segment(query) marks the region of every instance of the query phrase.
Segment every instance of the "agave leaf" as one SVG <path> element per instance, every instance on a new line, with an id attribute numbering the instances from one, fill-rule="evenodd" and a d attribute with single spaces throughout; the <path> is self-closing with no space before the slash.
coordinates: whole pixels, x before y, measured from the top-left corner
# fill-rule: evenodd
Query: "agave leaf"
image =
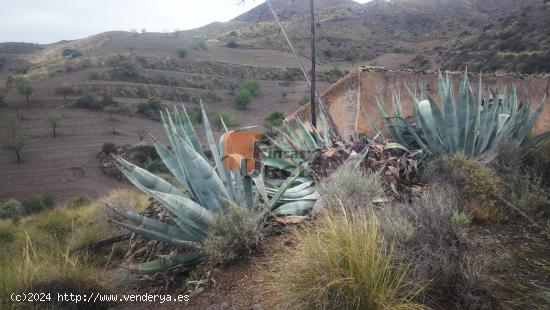
<path id="1" fill-rule="evenodd" d="M 527 154 L 527 151 L 533 148 L 535 148 L 542 144 L 546 143 L 550 138 L 550 131 L 549 131 L 536 136 L 527 140 L 521 145 L 521 149 L 522 149 L 524 154 Z"/>
<path id="2" fill-rule="evenodd" d="M 133 222 L 137 225 L 141 225 L 145 227 L 154 231 L 162 233 L 179 239 L 198 242 L 202 239 L 202 236 L 197 234 L 190 234 L 186 233 L 180 229 L 156 220 L 151 218 L 147 217 L 131 212 L 119 210 L 115 208 L 111 207 L 112 210 L 121 217 L 125 219 L 129 220 Z"/>
<path id="3" fill-rule="evenodd" d="M 330 127 L 328 121 L 326 118 L 324 111 L 321 113 L 320 114 L 320 122 L 322 129 L 322 136 L 324 144 L 327 145 L 330 143 L 330 133 L 329 135 Z"/>
<path id="4" fill-rule="evenodd" d="M 188 198 L 183 196 L 162 193 L 154 191 L 150 191 L 151 196 L 163 205 L 179 219 L 184 219 L 189 221 L 198 227 L 206 230 L 214 221 L 214 213 L 208 209 L 208 206 L 202 206 Z"/>
<path id="5" fill-rule="evenodd" d="M 405 151 L 406 153 L 410 153 L 410 150 L 404 146 L 398 143 L 389 143 L 384 146 L 384 150 L 398 149 L 401 150 Z"/>
<path id="6" fill-rule="evenodd" d="M 115 164 L 123 174 L 127 177 L 130 182 L 143 191 L 153 190 L 165 193 L 169 193 L 179 195 L 184 195 L 181 191 L 174 186 L 167 182 L 163 179 L 131 163 L 116 155 L 112 155 L 115 160 Z"/>
<path id="7" fill-rule="evenodd" d="M 182 170 L 182 168 L 179 163 L 175 153 L 169 150 L 165 147 L 153 136 L 151 136 L 152 141 L 157 153 L 165 165 L 176 179 L 181 183 L 180 184 L 184 186 L 187 191 L 190 191 L 188 182 L 187 181 L 185 173 Z"/>
<path id="8" fill-rule="evenodd" d="M 384 102 L 380 100 L 377 97 L 377 102 L 378 108 L 380 112 L 382 120 L 390 132 L 391 135 L 393 139 L 402 144 L 405 144 L 405 140 L 403 136 L 401 134 L 399 130 L 397 130 L 395 125 L 393 124 L 392 119 L 388 115 L 386 111 Z M 380 132 L 382 131 L 377 131 Z"/>
<path id="9" fill-rule="evenodd" d="M 187 178 L 200 204 L 210 209 L 222 210 L 223 207 L 220 198 L 229 196 L 223 183 L 219 176 L 206 160 L 201 156 L 195 152 L 193 148 L 184 143 L 180 143 L 181 149 L 182 159 L 186 166 Z"/>
<path id="10" fill-rule="evenodd" d="M 275 127 L 272 129 L 282 135 L 293 148 L 298 151 L 305 151 L 305 147 L 300 144 L 298 140 L 294 140 L 297 139 L 293 136 L 291 136 L 285 132 Z M 289 128 L 287 124 L 287 131 L 288 129 Z"/>
<path id="11" fill-rule="evenodd" d="M 544 109 L 546 98 L 546 94 L 537 108 L 534 113 L 533 112 L 527 121 L 522 128 L 518 131 L 517 140 L 518 145 L 520 145 L 531 131 L 537 120 Z M 527 113 L 529 112 L 527 109 Z"/>
<path id="12" fill-rule="evenodd" d="M 202 146 L 193 126 L 186 109 L 184 105 L 182 103 L 183 114 L 185 118 L 184 117 L 183 128 L 186 136 L 187 136 L 196 152 L 202 156 L 202 157 L 206 158 L 206 156 L 203 150 Z"/>
<path id="13" fill-rule="evenodd" d="M 188 252 L 190 253 L 179 254 L 175 254 L 163 257 L 147 262 L 130 266 L 131 269 L 144 273 L 152 273 L 161 271 L 165 271 L 173 268 L 180 267 L 187 267 L 195 265 L 202 261 L 203 257 L 202 253 L 194 252 Z"/>
<path id="14" fill-rule="evenodd" d="M 302 216 L 308 213 L 314 206 L 316 201 L 312 200 L 304 200 L 300 201 L 296 201 L 283 204 L 278 207 L 272 211 L 272 214 L 276 216 L 291 215 L 295 215 Z"/>
<path id="15" fill-rule="evenodd" d="M 226 190 L 229 194 L 231 198 L 235 199 L 236 195 L 235 190 L 233 186 L 233 182 L 231 181 L 229 173 L 224 167 L 221 159 L 220 152 L 216 144 L 214 137 L 208 118 L 208 117 L 201 100 L 201 109 L 203 122 L 208 144 L 214 160 L 218 175 L 225 186 Z"/>
<path id="16" fill-rule="evenodd" d="M 280 187 L 276 194 L 270 200 L 268 205 L 270 209 L 273 209 L 278 202 L 281 197 L 290 186 L 298 177 L 302 170 L 299 166 L 292 174 L 290 177 L 288 177 Z"/>
<path id="17" fill-rule="evenodd" d="M 298 116 L 296 116 L 295 121 L 298 126 L 298 128 L 300 131 L 306 146 L 310 150 L 308 151 L 313 151 L 319 148 L 319 147 L 307 129 L 304 124 Z"/>
<path id="18" fill-rule="evenodd" d="M 287 131 L 291 138 L 292 139 L 288 139 L 288 135 L 284 137 L 288 140 L 289 143 L 293 144 L 298 144 L 301 149 L 306 150 L 307 146 L 305 142 L 296 131 L 289 123 L 285 121 L 284 125 Z"/>
<path id="19" fill-rule="evenodd" d="M 183 247 L 192 249 L 196 249 L 201 248 L 199 244 L 195 242 L 182 240 L 170 235 L 160 232 L 135 226 L 135 225 L 128 224 L 112 220 L 112 222 L 125 228 L 137 234 L 140 234 L 148 239 L 160 241 L 177 247 Z"/>
<path id="20" fill-rule="evenodd" d="M 296 169 L 296 165 L 293 164 L 281 158 L 277 158 L 263 157 L 262 162 L 264 165 L 274 167 L 285 171 L 292 172 Z"/>
<path id="21" fill-rule="evenodd" d="M 440 148 L 441 141 L 437 133 L 437 130 L 435 126 L 435 122 L 434 122 L 430 104 L 428 100 L 424 100 L 419 103 L 418 108 L 419 113 L 418 114 L 420 122 L 422 125 L 422 130 L 427 138 L 430 148 L 433 153 L 438 153 Z"/>

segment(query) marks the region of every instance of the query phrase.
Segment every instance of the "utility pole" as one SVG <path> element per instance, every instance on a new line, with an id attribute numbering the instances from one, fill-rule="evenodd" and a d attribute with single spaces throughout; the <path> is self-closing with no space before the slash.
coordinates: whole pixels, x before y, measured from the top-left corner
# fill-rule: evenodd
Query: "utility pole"
<path id="1" fill-rule="evenodd" d="M 314 6 L 314 0 L 310 0 L 310 10 L 311 32 L 311 84 L 310 91 L 311 119 L 311 123 L 314 128 L 317 128 L 316 121 L 316 88 L 315 84 L 316 80 L 315 47 L 315 29 Z"/>

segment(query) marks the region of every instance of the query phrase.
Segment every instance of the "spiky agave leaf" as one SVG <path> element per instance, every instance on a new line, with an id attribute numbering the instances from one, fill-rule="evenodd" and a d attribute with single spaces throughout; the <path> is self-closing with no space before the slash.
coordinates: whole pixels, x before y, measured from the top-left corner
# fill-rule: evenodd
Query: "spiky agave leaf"
<path id="1" fill-rule="evenodd" d="M 197 252 L 187 252 L 189 253 L 178 254 L 174 254 L 166 256 L 147 262 L 130 266 L 130 270 L 131 269 L 144 273 L 152 273 L 177 268 L 194 266 L 204 259 L 204 257 L 201 253 Z"/>
<path id="2" fill-rule="evenodd" d="M 187 193 L 151 173 L 134 165 L 119 157 L 115 157 L 117 166 L 133 184 L 150 195 L 173 215 L 172 219 L 177 227 L 140 215 L 124 211 L 114 211 L 123 219 L 134 224 L 116 221 L 113 222 L 133 232 L 153 240 L 157 240 L 179 247 L 200 251 L 199 241 L 203 239 L 214 219 L 214 213 L 225 212 L 224 203 L 244 205 L 255 212 L 258 218 L 264 218 L 274 210 L 277 214 L 292 215 L 302 215 L 308 212 L 312 205 L 318 198 L 318 194 L 312 186 L 312 182 L 300 177 L 301 167 L 294 170 L 292 176 L 285 180 L 264 180 L 262 174 L 248 173 L 246 169 L 226 170 L 221 161 L 224 142 L 221 138 L 217 148 L 203 105 L 201 106 L 208 143 L 214 157 L 215 169 L 210 165 L 202 151 L 202 146 L 193 144 L 196 135 L 185 111 L 182 116 L 175 108 L 173 117 L 168 113 L 162 115 L 164 127 L 170 143 L 170 150 L 153 137 L 153 143 L 162 160 Z M 150 272 L 178 266 L 185 266 L 198 262 L 202 257 L 200 252 L 193 252 L 168 256 L 134 267 L 138 270 Z M 299 121 L 298 131 L 293 134 L 303 138 L 309 136 L 312 140 L 303 143 L 311 148 L 316 141 L 311 134 L 307 132 L 306 125 Z"/>
<path id="3" fill-rule="evenodd" d="M 498 150 L 502 141 L 512 139 L 524 151 L 533 146 L 544 142 L 549 137 L 544 133 L 530 143 L 525 141 L 525 137 L 529 134 L 545 106 L 545 98 L 532 113 L 530 104 L 522 105 L 518 109 L 517 91 L 515 85 L 508 89 L 500 99 L 498 90 L 491 90 L 491 97 L 487 100 L 483 99 L 483 89 L 480 75 L 475 96 L 473 93 L 466 69 L 461 80 L 458 95 L 458 100 L 455 100 L 451 79 L 448 72 L 444 78 L 440 71 L 438 77 L 438 85 L 440 101 L 444 109 L 444 114 L 440 111 L 439 107 L 426 91 L 422 90 L 424 100 L 419 99 L 406 87 L 413 100 L 413 106 L 417 109 L 413 116 L 420 128 L 422 137 L 414 136 L 414 130 L 409 124 L 405 125 L 418 143 L 422 146 L 422 141 L 427 141 L 426 150 L 433 154 L 444 152 L 450 154 L 462 154 L 488 162 L 494 159 L 498 154 Z M 404 140 L 400 131 L 395 129 L 400 126 L 392 121 L 386 112 L 383 103 L 377 101 L 381 116 L 393 139 L 399 142 Z M 402 120 L 399 115 L 400 106 L 394 102 L 394 118 Z M 395 93 L 394 98 L 399 96 Z"/>

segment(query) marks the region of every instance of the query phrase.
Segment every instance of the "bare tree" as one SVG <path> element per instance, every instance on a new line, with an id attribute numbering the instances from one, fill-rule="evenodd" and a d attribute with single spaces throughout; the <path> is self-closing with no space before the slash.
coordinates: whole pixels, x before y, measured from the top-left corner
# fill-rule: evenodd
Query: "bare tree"
<path id="1" fill-rule="evenodd" d="M 146 130 L 142 128 L 137 128 L 136 132 L 139 138 L 139 140 L 141 143 L 144 139 L 146 134 Z"/>

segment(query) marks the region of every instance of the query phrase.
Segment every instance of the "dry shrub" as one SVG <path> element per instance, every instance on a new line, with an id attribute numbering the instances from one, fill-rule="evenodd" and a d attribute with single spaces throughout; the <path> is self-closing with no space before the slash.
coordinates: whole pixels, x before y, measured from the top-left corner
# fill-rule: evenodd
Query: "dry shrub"
<path id="1" fill-rule="evenodd" d="M 424 174 L 424 178 L 428 183 L 435 184 L 449 185 L 454 188 L 459 189 L 462 202 L 468 206 L 468 210 L 472 215 L 474 220 L 481 223 L 492 222 L 499 222 L 503 219 L 504 215 L 498 205 L 498 199 L 502 197 L 503 193 L 503 183 L 499 176 L 492 170 L 488 167 L 473 159 L 469 159 L 462 155 L 458 155 L 451 157 L 442 157 L 431 165 Z"/>
<path id="2" fill-rule="evenodd" d="M 284 306 L 299 309 L 421 309 L 423 306 L 411 301 L 420 290 L 418 285 L 407 285 L 405 280 L 407 272 L 407 266 L 398 262 L 395 251 L 391 245 L 386 244 L 379 230 L 379 223 L 376 217 L 367 216 L 367 212 L 360 210 L 328 209 L 315 224 L 292 231 L 290 239 L 294 246 L 280 245 L 276 247 L 269 259 L 268 267 L 264 270 L 274 291 L 279 293 L 280 301 Z"/>
<path id="3" fill-rule="evenodd" d="M 386 196 L 383 182 L 379 173 L 371 170 L 353 169 L 350 164 L 344 164 L 323 181 L 320 187 L 320 192 L 322 199 L 323 206 L 329 209 L 334 207 L 339 208 L 343 205 L 347 208 L 356 207 L 362 209 L 371 207 L 374 203 L 385 200 Z"/>
<path id="4" fill-rule="evenodd" d="M 422 298 L 429 305 L 460 309 L 496 308 L 497 303 L 488 292 L 484 281 L 479 270 L 480 266 L 475 265 L 467 259 L 467 240 L 464 235 L 471 218 L 466 212 L 460 208 L 461 203 L 456 192 L 451 188 L 430 188 L 422 196 L 409 205 L 400 208 L 399 213 L 410 221 L 415 228 L 414 234 L 407 240 L 401 244 L 401 254 L 410 264 L 409 280 L 414 282 L 423 281 L 427 282 Z"/>
<path id="5" fill-rule="evenodd" d="M 360 215 L 374 215 L 378 220 L 379 236 L 394 248 L 392 260 L 398 265 L 405 262 L 409 268 L 403 283 L 412 283 L 425 285 L 425 289 L 414 300 L 433 306 L 459 309 L 467 308 L 491 307 L 497 304 L 487 291 L 484 280 L 481 276 L 480 267 L 467 260 L 467 230 L 472 220 L 472 216 L 459 197 L 463 195 L 452 186 L 427 188 L 421 196 L 416 198 L 410 203 L 393 203 L 385 198 L 383 185 L 380 175 L 371 171 L 364 172 L 342 167 L 323 182 L 321 192 L 324 209 L 329 213 L 344 209 L 349 215 L 345 220 L 354 221 L 358 211 L 364 211 Z M 306 250 L 299 248 L 301 234 L 307 236 L 308 232 L 300 230 L 296 235 L 298 246 L 290 251 L 297 256 Z M 316 231 L 316 224 L 310 234 L 318 234 L 320 240 L 325 242 L 324 251 L 333 247 L 328 238 Z M 300 276 L 303 267 L 297 265 L 294 277 Z M 326 219 L 322 218 L 319 226 L 323 226 Z M 331 266 L 335 268 L 333 272 L 338 272 L 338 266 Z M 316 283 L 310 276 L 309 283 Z M 474 176 L 474 180 L 484 177 Z M 363 295 L 355 295 L 359 300 Z M 272 258 L 279 261 L 284 258 Z M 324 274 L 331 274 L 326 269 Z M 294 271 L 288 268 L 287 273 Z M 292 277 L 285 273 L 284 277 Z"/>
<path id="6" fill-rule="evenodd" d="M 218 264 L 229 263 L 250 254 L 257 248 L 262 237 L 262 230 L 263 222 L 251 211 L 244 207 L 232 204 L 228 204 L 226 213 L 216 214 L 214 222 L 211 226 L 208 234 L 202 243 L 202 247 L 203 251 L 211 262 Z"/>

